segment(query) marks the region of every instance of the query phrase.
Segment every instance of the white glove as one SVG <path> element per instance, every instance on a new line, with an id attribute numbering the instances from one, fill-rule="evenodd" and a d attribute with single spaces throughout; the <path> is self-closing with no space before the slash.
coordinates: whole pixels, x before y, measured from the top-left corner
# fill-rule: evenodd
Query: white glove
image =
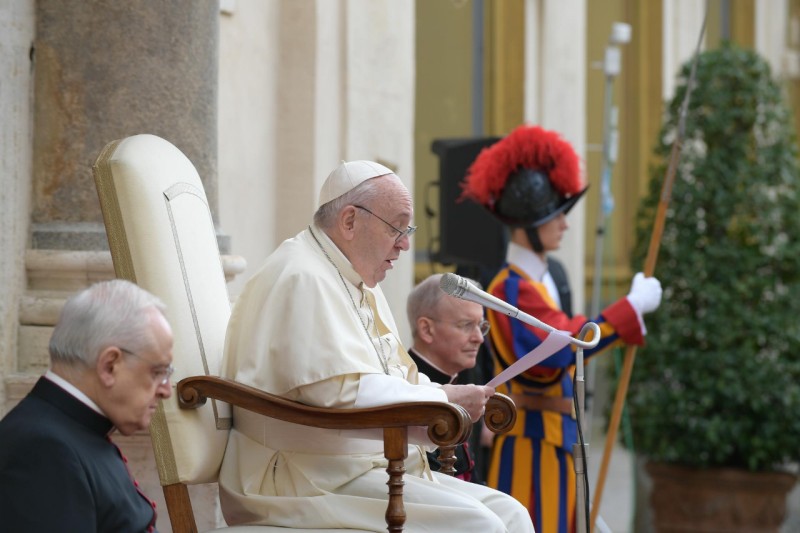
<path id="1" fill-rule="evenodd" d="M 639 272 L 634 276 L 629 294 L 627 296 L 630 303 L 640 315 L 654 311 L 659 307 L 662 295 L 662 289 L 660 281 L 654 277 L 645 277 L 643 273 Z"/>

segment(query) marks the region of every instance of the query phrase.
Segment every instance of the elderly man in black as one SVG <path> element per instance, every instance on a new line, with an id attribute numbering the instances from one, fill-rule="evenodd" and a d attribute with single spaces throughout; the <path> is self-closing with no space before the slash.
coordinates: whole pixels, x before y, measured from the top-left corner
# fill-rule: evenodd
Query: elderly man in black
<path id="1" fill-rule="evenodd" d="M 147 429 L 159 399 L 171 397 L 172 351 L 173 337 L 171 328 L 164 315 L 164 306 L 157 298 L 128 281 L 114 280 L 93 285 L 68 299 L 50 340 L 51 368 L 38 381 L 32 390 L 0 423 L 0 514 L 3 530 L 24 532 L 85 531 L 117 533 L 155 531 L 155 504 L 141 492 L 128 470 L 125 459 L 110 438 L 115 429 L 125 436 Z"/>
<path id="2" fill-rule="evenodd" d="M 413 345 L 409 351 L 419 370 L 435 383 L 446 384 L 460 384 L 474 382 L 469 370 L 475 368 L 484 336 L 489 332 L 489 323 L 484 319 L 482 306 L 476 303 L 456 298 L 443 292 L 440 286 L 441 274 L 433 274 L 418 284 L 409 295 L 407 302 L 407 312 L 413 335 Z M 481 484 L 484 480 L 475 466 L 476 455 L 471 447 L 476 447 L 483 426 L 482 421 L 477 423 L 473 431 L 473 438 L 456 449 L 456 477 Z M 438 468 L 438 452 L 429 453 L 429 461 L 434 469 Z M 478 282 L 471 280 L 477 286 L 481 286 Z"/>

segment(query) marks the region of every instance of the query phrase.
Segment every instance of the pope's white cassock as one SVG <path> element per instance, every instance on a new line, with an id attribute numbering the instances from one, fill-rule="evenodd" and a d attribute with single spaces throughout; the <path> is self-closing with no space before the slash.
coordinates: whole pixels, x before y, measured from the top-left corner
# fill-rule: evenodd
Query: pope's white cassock
<path id="1" fill-rule="evenodd" d="M 308 405 L 341 408 L 378 406 L 405 401 L 448 401 L 445 392 L 418 371 L 398 340 L 397 329 L 381 288 L 367 288 L 350 263 L 320 228 L 313 226 L 281 244 L 246 286 L 235 304 L 227 334 L 223 372 L 226 377 Z M 229 524 L 256 523 L 301 528 L 349 528 L 368 531 L 386 531 L 387 476 L 380 431 L 371 436 L 348 431 L 309 428 L 264 417 L 235 408 L 233 425 L 220 475 L 220 495 L 223 513 Z M 430 471 L 424 458 L 425 431 L 420 430 L 409 450 L 404 492 L 408 532 L 533 532 L 526 510 L 512 498 L 494 490 Z"/>

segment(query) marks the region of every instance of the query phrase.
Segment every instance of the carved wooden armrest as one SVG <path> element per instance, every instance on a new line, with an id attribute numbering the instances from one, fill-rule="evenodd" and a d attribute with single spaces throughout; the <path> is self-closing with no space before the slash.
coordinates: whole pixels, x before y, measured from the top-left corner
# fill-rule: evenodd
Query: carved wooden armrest
<path id="1" fill-rule="evenodd" d="M 308 426 L 329 429 L 369 429 L 384 428 L 384 454 L 388 461 L 389 487 L 389 499 L 386 516 L 389 531 L 402 531 L 406 516 L 402 500 L 404 464 L 408 451 L 408 426 L 428 426 L 428 438 L 439 447 L 453 447 L 464 442 L 469 436 L 472 424 L 468 413 L 461 406 L 443 402 L 407 402 L 378 407 L 355 409 L 339 409 L 312 407 L 285 399 L 226 378 L 211 376 L 195 376 L 182 379 L 177 385 L 178 404 L 185 409 L 196 408 L 204 404 L 208 398 L 216 399 L 271 418 Z"/>
<path id="2" fill-rule="evenodd" d="M 507 396 L 500 393 L 495 393 L 487 402 L 485 414 L 485 425 L 493 432 L 497 434 L 507 433 L 514 426 L 516 419 L 516 408 L 514 402 Z M 455 465 L 456 460 L 455 451 L 457 445 L 451 446 L 440 446 L 438 460 L 440 464 L 439 472 L 449 475 L 454 476 L 456 472 Z"/>
<path id="3" fill-rule="evenodd" d="M 487 428 L 496 434 L 502 434 L 506 433 L 512 429 L 516 421 L 516 407 L 513 401 L 506 395 L 499 393 L 495 393 L 487 402 L 484 418 L 484 421 Z"/>
<path id="4" fill-rule="evenodd" d="M 399 428 L 411 426 L 428 426 L 428 438 L 439 446 L 457 445 L 465 441 L 471 431 L 471 422 L 465 410 L 457 405 L 441 402 L 407 402 L 378 407 L 354 409 L 339 409 L 314 407 L 291 401 L 230 379 L 213 376 L 193 376 L 182 379 L 177 385 L 178 400 L 181 408 L 190 409 L 203 405 L 208 398 L 217 399 L 265 416 L 303 425 L 329 429 L 354 429 Z"/>

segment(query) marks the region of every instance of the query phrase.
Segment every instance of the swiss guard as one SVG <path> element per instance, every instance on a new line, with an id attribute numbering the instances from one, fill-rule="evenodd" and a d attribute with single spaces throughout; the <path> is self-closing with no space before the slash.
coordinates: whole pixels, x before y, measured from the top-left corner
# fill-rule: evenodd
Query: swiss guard
<path id="1" fill-rule="evenodd" d="M 463 196 L 479 203 L 507 227 L 509 238 L 504 265 L 488 287 L 488 292 L 555 328 L 577 336 L 588 319 L 581 315 L 572 315 L 569 284 L 563 267 L 547 255 L 557 250 L 569 226 L 566 215 L 588 189 L 581 177 L 579 159 L 572 146 L 557 133 L 537 126 L 523 125 L 481 152 L 469 169 L 463 185 Z M 576 480 L 572 452 L 577 439 L 577 427 L 573 402 L 575 347 L 568 345 L 544 361 L 498 387 L 497 391 L 509 395 L 516 404 L 517 420 L 513 430 L 495 438 L 488 478 L 489 485 L 513 496 L 529 509 L 537 533 L 573 533 L 576 526 Z M 583 352 L 586 360 L 612 347 L 623 344 L 643 345 L 646 330 L 642 316 L 659 307 L 662 292 L 660 281 L 637 272 L 629 294 L 608 306 L 593 321 L 601 328 L 601 340 L 595 348 Z M 547 337 L 547 332 L 523 323 L 500 312 L 486 310 L 491 327 L 489 337 L 497 374 L 536 348 Z"/>

